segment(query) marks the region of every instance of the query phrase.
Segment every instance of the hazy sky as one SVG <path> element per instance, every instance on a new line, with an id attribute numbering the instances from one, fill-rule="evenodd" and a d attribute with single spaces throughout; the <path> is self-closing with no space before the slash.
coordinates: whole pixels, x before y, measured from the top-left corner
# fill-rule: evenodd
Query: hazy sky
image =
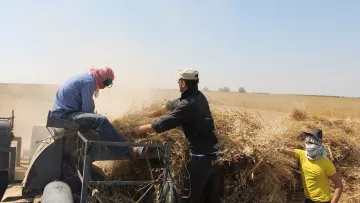
<path id="1" fill-rule="evenodd" d="M 250 0 L 246 1 L 236 0 L 159 1 L 83 0 L 32 1 L 2 0 L 0 4 L 0 82 L 43 83 L 61 83 L 69 76 L 87 70 L 91 67 L 102 67 L 106 65 L 113 68 L 116 74 L 115 85 L 127 87 L 134 85 L 138 87 L 144 86 L 168 88 L 176 88 L 175 74 L 180 68 L 191 67 L 200 70 L 201 87 L 207 86 L 211 89 L 227 86 L 233 90 L 243 85 L 247 91 L 278 93 L 319 94 L 350 96 L 360 96 L 360 0 L 304 0 L 300 1 L 290 0 Z"/>

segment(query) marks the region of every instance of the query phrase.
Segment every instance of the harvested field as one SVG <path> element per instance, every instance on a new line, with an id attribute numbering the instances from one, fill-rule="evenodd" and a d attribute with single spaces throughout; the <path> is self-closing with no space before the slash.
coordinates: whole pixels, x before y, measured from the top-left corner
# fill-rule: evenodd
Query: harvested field
<path id="1" fill-rule="evenodd" d="M 316 115 L 339 118 L 359 117 L 360 113 L 360 98 L 349 98 L 333 97 L 317 96 L 295 95 L 269 94 L 240 93 L 234 92 L 222 92 L 210 91 L 208 92 L 204 92 L 208 99 L 213 101 L 213 104 L 229 107 L 245 109 L 255 109 L 265 111 L 279 112 L 286 113 L 292 110 L 293 107 L 299 103 L 306 104 L 309 112 Z M 153 95 L 160 99 L 166 97 L 177 97 L 178 92 L 171 90 L 154 90 Z"/>
<path id="2" fill-rule="evenodd" d="M 360 174 L 359 170 L 360 164 L 360 145 L 357 141 L 360 137 L 360 120 L 329 120 L 324 117 L 314 116 L 310 114 L 302 107 L 295 108 L 289 113 L 280 119 L 270 122 L 262 120 L 256 115 L 252 115 L 245 112 L 232 110 L 220 110 L 212 105 L 212 110 L 216 125 L 216 132 L 220 141 L 218 148 L 221 152 L 220 164 L 226 168 L 225 202 L 291 202 L 294 191 L 300 176 L 296 160 L 278 152 L 277 148 L 302 148 L 302 138 L 298 135 L 303 131 L 308 131 L 315 127 L 323 129 L 325 142 L 329 157 L 334 163 L 344 182 L 344 195 L 340 202 L 356 202 L 359 198 L 359 184 Z M 137 139 L 131 136 L 131 130 L 137 126 L 151 121 L 142 114 L 149 109 L 142 109 L 141 111 L 131 112 L 113 121 L 118 131 L 132 141 L 159 143 L 172 140 L 175 144 L 172 153 L 172 174 L 179 189 L 186 174 L 185 162 L 186 140 L 179 129 L 160 134 L 151 134 Z M 108 179 L 115 179 L 124 178 L 132 180 L 150 179 L 154 171 L 150 171 L 147 163 L 143 161 L 121 162 L 112 162 L 106 170 Z M 101 192 L 111 196 L 112 202 L 135 202 L 139 197 L 138 188 L 115 187 Z M 104 197 L 103 202 L 110 199 Z M 160 104 L 156 103 L 151 108 Z"/>
<path id="3" fill-rule="evenodd" d="M 298 174 L 295 161 L 283 156 L 272 149 L 280 147 L 302 147 L 301 142 L 297 136 L 298 132 L 316 126 L 323 128 L 329 156 L 334 162 L 344 181 L 345 189 L 340 202 L 360 202 L 360 186 L 355 182 L 360 179 L 359 172 L 359 149 L 357 145 L 359 138 L 359 121 L 360 99 L 341 98 L 288 95 L 225 93 L 214 92 L 205 92 L 206 96 L 211 100 L 217 127 L 217 131 L 221 141 L 222 152 L 227 153 L 223 158 L 223 163 L 227 163 L 227 202 L 235 202 L 252 198 L 260 202 L 268 202 L 273 198 L 285 198 L 284 195 L 292 196 Z M 19 84 L 0 84 L 0 110 L 1 116 L 9 116 L 11 109 L 15 109 L 15 134 L 23 138 L 23 150 L 28 149 L 33 125 L 42 124 L 46 121 L 47 112 L 51 107 L 57 86 L 49 85 Z M 151 120 L 141 116 L 146 109 L 135 110 L 150 102 L 167 98 L 176 98 L 180 93 L 176 90 L 155 90 L 147 91 L 114 89 L 103 91 L 95 101 L 97 111 L 113 119 L 119 131 L 125 134 L 130 140 L 134 140 L 129 133 L 131 128 Z M 173 153 L 173 170 L 177 184 L 181 185 L 181 179 L 185 174 L 178 173 L 184 169 L 183 164 L 186 158 L 181 150 L 186 150 L 186 142 L 181 132 L 176 129 L 170 132 L 160 135 L 152 134 L 137 140 L 139 142 L 161 142 L 165 140 L 176 141 L 175 149 Z M 107 167 L 106 172 L 110 178 L 123 179 L 141 179 L 149 177 L 148 163 L 131 162 L 132 165 L 117 162 L 113 167 Z M 280 188 L 271 182 L 270 185 L 263 182 L 266 176 L 266 181 L 273 181 L 288 184 Z M 124 198 L 134 195 L 138 188 L 133 188 L 129 193 L 122 193 Z M 307 109 L 302 108 L 292 109 L 296 103 L 303 103 L 307 104 Z M 119 197 L 121 193 L 118 188 L 113 188 Z M 146 172 L 145 177 L 139 177 L 141 171 Z M 282 173 L 291 174 L 285 177 Z M 132 108 L 135 100 L 136 108 Z M 270 190 L 272 186 L 275 190 Z"/>
<path id="4" fill-rule="evenodd" d="M 290 111 L 298 103 L 305 103 L 308 107 L 308 111 L 313 114 L 335 118 L 350 118 L 359 117 L 360 113 L 360 99 L 306 96 L 296 95 L 286 95 L 239 93 L 203 92 L 218 109 L 231 109 L 244 111 L 252 114 L 256 114 L 266 121 L 270 120 L 274 120 Z M 15 127 L 14 132 L 23 138 L 23 148 L 29 148 L 32 126 L 45 123 L 48 110 L 51 109 L 52 103 L 59 85 L 35 84 L 18 84 L 0 83 L 0 110 L 1 116 L 7 116 L 11 114 L 11 110 L 15 109 Z M 140 89 L 122 89 L 115 86 L 109 90 L 103 91 L 95 101 L 96 105 L 96 110 L 100 113 L 114 119 L 122 115 L 135 106 L 138 108 L 155 101 L 164 100 L 164 98 L 175 98 L 179 96 L 179 90 L 168 90 L 154 89 L 150 90 Z"/>

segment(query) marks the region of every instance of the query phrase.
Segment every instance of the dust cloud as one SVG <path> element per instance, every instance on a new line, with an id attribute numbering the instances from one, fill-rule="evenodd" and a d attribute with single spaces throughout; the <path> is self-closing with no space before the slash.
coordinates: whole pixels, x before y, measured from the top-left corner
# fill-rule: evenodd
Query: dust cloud
<path id="1" fill-rule="evenodd" d="M 15 136 L 22 137 L 22 152 L 29 150 L 31 139 L 33 126 L 38 125 L 45 126 L 48 113 L 51 108 L 57 90 L 60 85 L 32 84 L 10 84 L 0 83 L 0 117 L 10 117 L 13 109 L 15 111 L 14 130 Z M 111 119 L 119 117 L 130 110 L 138 108 L 148 104 L 155 100 L 164 100 L 164 98 L 173 98 L 178 96 L 178 92 L 173 90 L 166 91 L 153 89 L 148 88 L 146 83 L 141 84 L 138 82 L 134 85 L 126 81 L 125 83 L 119 84 L 115 83 L 113 87 L 100 90 L 99 98 L 95 98 L 95 108 L 97 112 Z"/>

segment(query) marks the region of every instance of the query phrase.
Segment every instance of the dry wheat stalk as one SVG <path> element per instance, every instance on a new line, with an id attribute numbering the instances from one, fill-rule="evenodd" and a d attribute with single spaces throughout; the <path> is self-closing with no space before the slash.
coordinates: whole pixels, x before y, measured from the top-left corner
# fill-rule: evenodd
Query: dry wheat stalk
<path id="1" fill-rule="evenodd" d="M 274 122 L 265 122 L 257 116 L 248 114 L 244 112 L 227 110 L 221 111 L 211 105 L 216 127 L 216 133 L 219 139 L 218 147 L 222 153 L 219 161 L 226 169 L 226 175 L 225 202 L 231 203 L 244 202 L 290 202 L 289 198 L 298 179 L 298 169 L 296 161 L 277 152 L 275 148 L 293 147 L 302 148 L 302 141 L 298 135 L 303 131 L 316 127 L 323 129 L 326 146 L 331 158 L 344 181 L 345 188 L 344 193 L 348 200 L 359 198 L 360 188 L 360 158 L 360 122 L 356 120 L 343 120 L 331 121 L 325 118 L 310 116 L 303 107 L 296 107 L 286 116 Z M 159 107 L 162 103 L 155 103 L 148 107 L 135 112 L 130 112 L 112 122 L 120 134 L 124 136 L 130 141 L 160 143 L 167 141 L 174 142 L 171 167 L 175 182 L 180 189 L 186 172 L 185 168 L 187 143 L 183 134 L 178 128 L 158 135 L 153 133 L 141 138 L 135 138 L 131 136 L 132 129 L 139 125 L 149 123 L 154 120 L 144 117 L 144 112 Z M 120 179 L 135 180 L 148 179 L 152 176 L 146 161 L 115 161 L 107 172 L 107 179 Z M 133 200 L 123 200 L 125 196 L 135 199 L 142 195 L 135 187 L 114 187 L 103 192 L 113 195 L 113 199 L 120 198 L 117 202 L 130 202 Z"/>

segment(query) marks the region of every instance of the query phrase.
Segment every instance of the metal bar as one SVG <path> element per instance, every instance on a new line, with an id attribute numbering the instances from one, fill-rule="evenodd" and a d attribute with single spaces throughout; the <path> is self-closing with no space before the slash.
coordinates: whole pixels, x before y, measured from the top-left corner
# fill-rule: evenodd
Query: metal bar
<path id="1" fill-rule="evenodd" d="M 14 137 L 14 140 L 17 141 L 16 154 L 16 167 L 20 167 L 21 155 L 22 142 L 22 138 L 20 137 Z"/>
<path id="2" fill-rule="evenodd" d="M 153 184 L 157 184 L 160 182 L 158 181 L 89 181 L 89 185 L 94 186 L 104 185 L 108 186 L 121 185 L 119 186 L 130 185 L 141 185 L 153 183 Z"/>
<path id="3" fill-rule="evenodd" d="M 162 144 L 156 144 L 142 143 L 124 142 L 117 142 L 103 141 L 91 140 L 91 142 L 99 145 L 116 146 L 130 146 L 134 147 L 139 146 L 148 147 L 152 147 L 156 148 L 159 147 L 164 147 L 164 145 Z M 84 143 L 89 142 L 89 140 L 84 137 L 81 132 L 78 132 L 79 137 L 81 138 Z"/>
<path id="4" fill-rule="evenodd" d="M 79 170 L 77 168 L 77 174 L 81 181 L 82 182 L 83 182 L 83 178 Z"/>
<path id="5" fill-rule="evenodd" d="M 165 168 L 164 177 L 166 181 L 168 179 L 169 167 L 171 163 L 171 147 L 169 143 L 164 144 L 166 145 L 165 152 Z"/>
<path id="6" fill-rule="evenodd" d="M 133 160 L 133 158 L 131 158 L 125 155 L 121 156 L 118 156 L 102 153 L 99 154 L 94 156 L 93 161 L 102 161 L 119 160 Z M 136 159 L 157 159 L 165 157 L 162 155 L 148 155 L 146 154 L 139 157 L 136 157 Z"/>
<path id="7" fill-rule="evenodd" d="M 0 152 L 12 152 L 13 149 L 11 149 L 16 147 L 7 147 L 5 148 L 0 148 Z"/>
<path id="8" fill-rule="evenodd" d="M 14 110 L 12 110 L 12 125 L 11 123 L 12 127 L 12 131 L 14 127 L 14 117 L 15 119 L 14 114 Z"/>
<path id="9" fill-rule="evenodd" d="M 15 167 L 16 153 L 16 149 L 15 147 L 11 147 L 10 156 L 11 156 L 10 161 L 10 168 L 8 176 L 9 174 L 9 182 L 13 182 L 14 181 L 15 173 Z"/>
<path id="10" fill-rule="evenodd" d="M 141 143 L 125 142 L 117 142 L 101 141 L 93 141 L 91 142 L 99 145 L 116 146 L 128 146 L 135 147 L 139 146 L 148 147 L 152 147 L 157 148 L 164 147 L 164 145 L 162 144 L 157 144 Z"/>
<path id="11" fill-rule="evenodd" d="M 81 203 L 86 203 L 87 201 L 88 192 L 89 174 L 89 170 L 91 166 L 91 154 L 86 150 L 84 161 L 83 170 L 83 179 L 82 183 L 81 198 Z M 85 142 L 85 149 L 89 148 L 88 147 L 88 142 Z"/>
<path id="12" fill-rule="evenodd" d="M 79 132 L 78 131 L 78 135 L 84 143 L 87 143 L 89 141 Z"/>

